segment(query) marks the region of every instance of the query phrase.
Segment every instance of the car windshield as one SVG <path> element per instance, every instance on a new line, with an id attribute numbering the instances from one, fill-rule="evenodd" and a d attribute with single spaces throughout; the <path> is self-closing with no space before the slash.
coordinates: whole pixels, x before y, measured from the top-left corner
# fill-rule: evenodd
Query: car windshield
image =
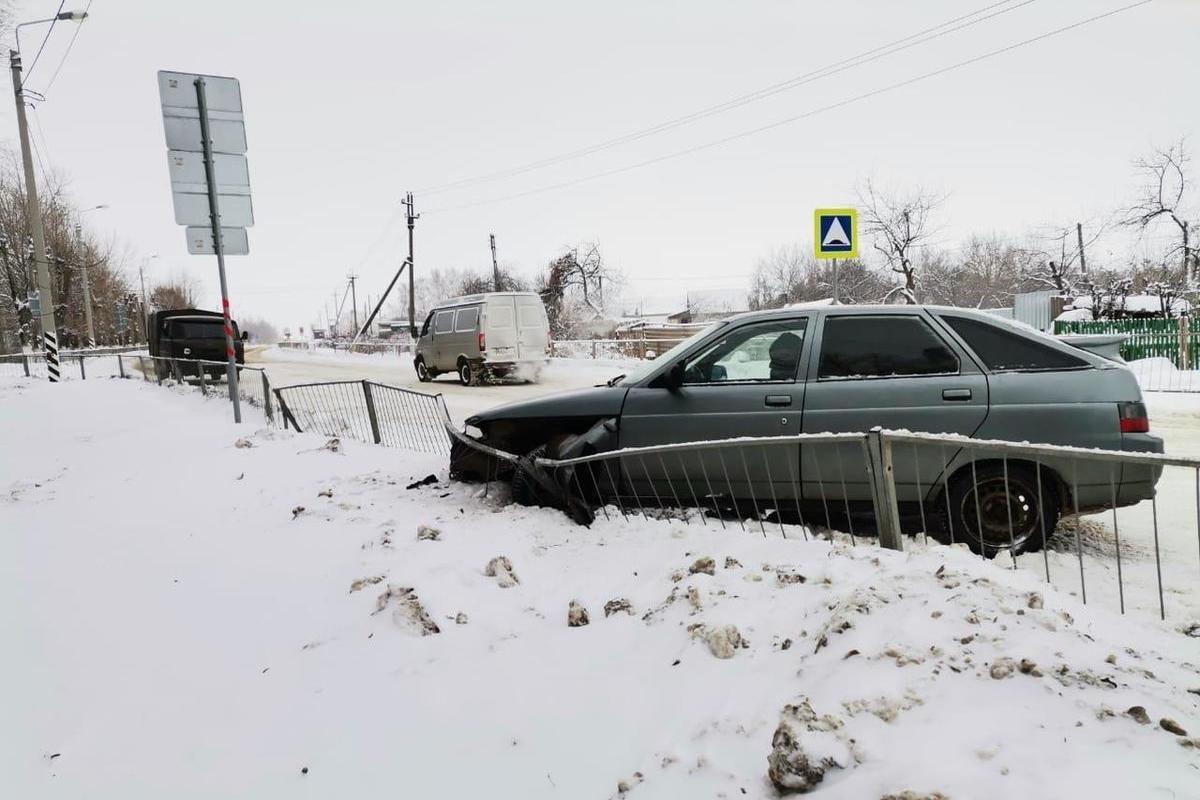
<path id="1" fill-rule="evenodd" d="M 697 342 L 727 323 L 726 321 L 718 321 L 687 338 L 654 359 L 645 361 L 625 375 L 619 384 L 626 386 L 633 385 L 642 381 L 659 368 L 661 364 L 670 362 Z"/>
<path id="2" fill-rule="evenodd" d="M 198 321 L 194 320 L 179 320 L 172 323 L 172 338 L 193 339 L 222 339 L 224 335 L 223 320 L 215 319 L 211 321 L 205 320 Z M 235 338 L 237 334 L 236 322 L 234 326 Z"/>

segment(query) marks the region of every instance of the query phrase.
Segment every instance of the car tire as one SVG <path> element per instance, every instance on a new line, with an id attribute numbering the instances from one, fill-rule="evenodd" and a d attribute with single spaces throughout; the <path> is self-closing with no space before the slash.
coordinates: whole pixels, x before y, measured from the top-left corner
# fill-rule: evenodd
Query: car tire
<path id="1" fill-rule="evenodd" d="M 459 360 L 458 367 L 458 374 L 460 382 L 463 386 L 478 386 L 480 381 L 480 370 L 476 369 L 467 359 L 464 358 Z"/>
<path id="2" fill-rule="evenodd" d="M 525 506 L 539 506 L 539 487 L 536 480 L 525 463 L 521 463 L 516 465 L 511 484 L 512 498 L 517 504 Z M 530 460 L 546 456 L 549 446 L 544 444 L 531 451 L 527 456 Z"/>
<path id="3" fill-rule="evenodd" d="M 1037 483 L 1037 470 L 1023 465 L 1008 464 L 1006 486 L 1004 464 L 987 462 L 973 469 L 970 465 L 958 471 L 950 480 L 947 517 L 937 538 L 945 543 L 964 542 L 974 552 L 991 559 L 1001 552 L 1013 551 L 1013 555 L 1040 550 L 1044 546 L 1043 536 L 1050 537 L 1060 516 L 1060 503 L 1057 491 L 1044 473 L 1040 492 Z M 983 536 L 978 532 L 982 522 Z M 1011 532 L 1009 525 L 1010 514 L 1012 522 Z"/>
<path id="4" fill-rule="evenodd" d="M 427 367 L 423 358 L 418 358 L 415 362 L 415 369 L 419 382 L 426 383 L 431 382 L 433 377 Z"/>

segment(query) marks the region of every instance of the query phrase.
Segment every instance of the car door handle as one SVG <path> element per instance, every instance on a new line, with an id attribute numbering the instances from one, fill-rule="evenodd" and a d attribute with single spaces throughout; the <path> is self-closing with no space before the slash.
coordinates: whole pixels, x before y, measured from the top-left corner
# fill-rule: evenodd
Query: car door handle
<path id="1" fill-rule="evenodd" d="M 954 388 L 952 389 L 944 389 L 942 393 L 943 400 L 948 401 L 967 401 L 972 399 L 972 390 L 968 388 Z"/>
<path id="2" fill-rule="evenodd" d="M 791 395 L 767 395 L 765 398 L 765 405 L 771 407 L 777 407 L 790 406 L 792 403 L 792 399 Z"/>

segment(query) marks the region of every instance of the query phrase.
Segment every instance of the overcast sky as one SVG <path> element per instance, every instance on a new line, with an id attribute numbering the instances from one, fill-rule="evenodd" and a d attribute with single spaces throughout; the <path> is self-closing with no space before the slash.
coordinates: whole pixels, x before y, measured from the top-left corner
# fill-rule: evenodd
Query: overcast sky
<path id="1" fill-rule="evenodd" d="M 496 233 L 501 260 L 531 275 L 567 245 L 594 239 L 628 277 L 632 293 L 657 296 L 703 288 L 743 287 L 756 259 L 778 245 L 810 242 L 814 206 L 851 204 L 855 184 L 868 177 L 897 186 L 921 185 L 950 195 L 940 215 L 941 239 L 950 247 L 972 230 L 1017 237 L 1042 224 L 1068 224 L 1107 215 L 1133 194 L 1132 157 L 1186 135 L 1199 148 L 1200 1 L 1161 0 L 923 81 L 678 158 L 501 202 L 473 204 L 613 171 L 823 108 L 1122 6 L 1131 0 L 876 0 L 872 2 L 624 2 L 339 2 L 96 0 L 61 71 L 31 120 L 43 162 L 66 178 L 77 203 L 112 207 L 88 216 L 96 231 L 134 246 L 155 279 L 186 271 L 202 283 L 205 307 L 218 308 L 215 258 L 186 255 L 184 233 L 173 221 L 156 78 L 159 68 L 235 76 L 243 87 L 256 224 L 250 231 L 251 256 L 228 259 L 233 312 L 308 327 L 351 269 L 361 274 L 360 296 L 380 291 L 403 256 L 406 238 L 399 201 L 407 189 L 417 193 L 417 276 L 430 267 L 490 267 L 488 233 Z M 995 18 L 692 124 L 520 175 L 439 193 L 422 190 L 576 151 L 811 72 L 990 5 Z M 75 30 L 60 22 L 27 84 L 43 91 Z M 59 5 L 51 0 L 26 0 L 19 20 L 51 16 Z M 44 33 L 44 27 L 22 31 L 27 67 Z M 13 146 L 17 133 L 11 103 L 1 109 L 4 138 Z"/>

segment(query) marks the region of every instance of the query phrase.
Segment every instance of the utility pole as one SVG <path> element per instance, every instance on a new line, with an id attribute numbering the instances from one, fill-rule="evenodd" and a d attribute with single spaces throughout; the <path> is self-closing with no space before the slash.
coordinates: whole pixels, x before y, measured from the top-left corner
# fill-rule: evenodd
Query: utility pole
<path id="1" fill-rule="evenodd" d="M 1082 230 L 1082 224 L 1077 221 L 1077 239 L 1079 251 L 1081 274 L 1086 275 L 1087 273 L 1085 254 Z"/>
<path id="2" fill-rule="evenodd" d="M 51 383 L 58 382 L 60 374 L 56 323 L 54 309 L 54 300 L 47 259 L 40 205 L 38 197 L 28 131 L 22 82 L 22 63 L 19 51 L 10 49 L 10 63 L 15 99 L 27 199 L 27 211 L 33 242 L 33 256 L 40 301 L 40 319 L 48 378 Z"/>
<path id="3" fill-rule="evenodd" d="M 348 277 L 350 285 L 352 305 L 352 318 L 354 331 L 357 333 L 359 329 L 358 322 L 358 313 L 356 297 L 356 281 L 358 276 L 352 272 Z"/>
<path id="4" fill-rule="evenodd" d="M 95 347 L 95 332 L 93 322 L 93 315 L 88 274 L 87 256 L 83 249 L 82 228 L 81 223 L 75 224 L 76 247 L 79 254 L 86 333 L 85 347 Z"/>
<path id="5" fill-rule="evenodd" d="M 141 313 L 143 325 L 143 333 L 144 341 L 148 342 L 148 310 L 144 276 L 144 261 L 139 267 L 139 277 L 141 292 Z"/>
<path id="6" fill-rule="evenodd" d="M 489 234 L 491 251 L 493 264 L 494 284 L 494 291 L 498 292 L 501 291 L 501 283 L 496 251 L 496 241 L 494 233 Z"/>
<path id="7" fill-rule="evenodd" d="M 408 192 L 403 203 L 406 207 L 406 214 L 408 233 L 408 259 L 409 281 L 409 311 L 410 337 L 415 343 L 417 336 L 417 327 L 415 317 L 415 286 L 414 233 L 415 221 L 420 217 L 415 212 L 415 206 L 412 192 Z"/>

